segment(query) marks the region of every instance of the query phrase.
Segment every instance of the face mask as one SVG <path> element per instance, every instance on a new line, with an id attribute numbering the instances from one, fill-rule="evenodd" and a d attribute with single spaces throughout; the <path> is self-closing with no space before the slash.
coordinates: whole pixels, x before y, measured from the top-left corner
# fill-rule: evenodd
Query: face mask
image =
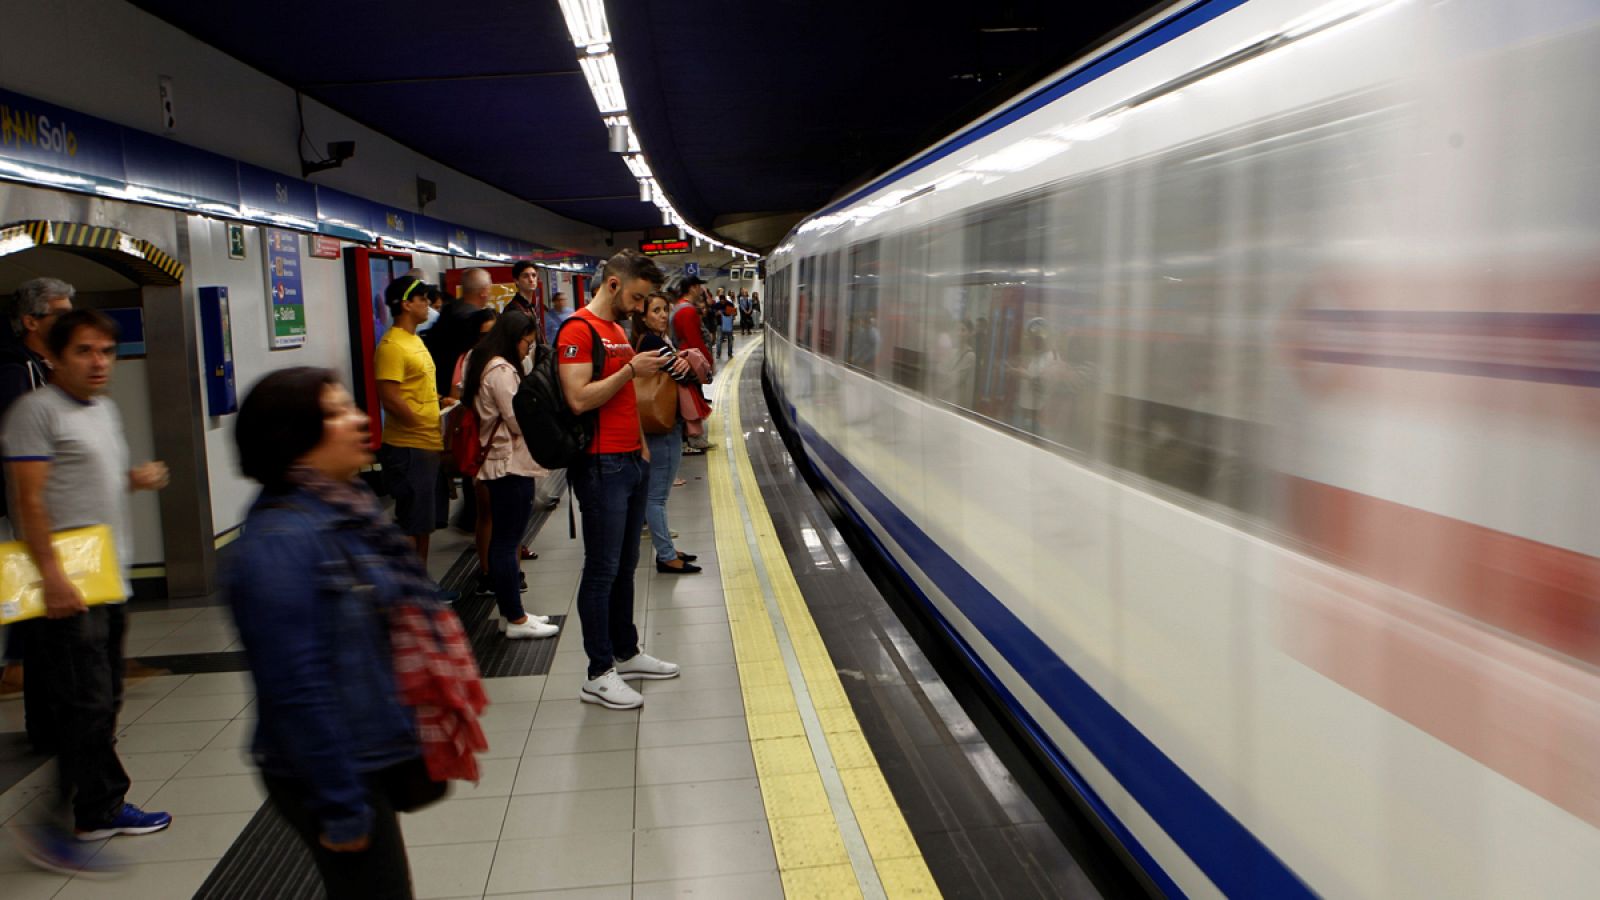
<path id="1" fill-rule="evenodd" d="M 426 320 L 417 329 L 418 333 L 422 332 L 432 327 L 438 320 L 440 316 L 439 310 L 430 306 Z"/>

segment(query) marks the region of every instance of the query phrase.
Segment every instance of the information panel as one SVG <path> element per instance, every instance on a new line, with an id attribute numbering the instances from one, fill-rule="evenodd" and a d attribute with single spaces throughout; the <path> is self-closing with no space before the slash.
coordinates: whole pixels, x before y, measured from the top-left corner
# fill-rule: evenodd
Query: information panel
<path id="1" fill-rule="evenodd" d="M 279 229 L 266 229 L 266 262 L 268 274 L 271 349 L 276 350 L 303 346 L 306 339 L 306 320 L 301 271 L 299 236 L 296 232 Z"/>

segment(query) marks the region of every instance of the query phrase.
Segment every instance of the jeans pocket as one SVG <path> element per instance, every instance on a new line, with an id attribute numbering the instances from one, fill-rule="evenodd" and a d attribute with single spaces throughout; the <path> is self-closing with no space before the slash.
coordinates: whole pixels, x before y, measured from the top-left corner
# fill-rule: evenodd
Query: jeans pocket
<path id="1" fill-rule="evenodd" d="M 617 454 L 608 454 L 603 456 L 598 460 L 597 473 L 600 477 L 614 477 L 625 471 L 630 464 L 634 461 L 633 457 Z"/>

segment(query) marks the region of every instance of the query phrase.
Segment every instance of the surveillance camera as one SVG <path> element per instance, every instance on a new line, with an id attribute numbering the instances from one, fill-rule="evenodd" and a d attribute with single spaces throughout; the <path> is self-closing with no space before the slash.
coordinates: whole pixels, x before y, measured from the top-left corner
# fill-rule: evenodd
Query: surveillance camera
<path id="1" fill-rule="evenodd" d="M 336 141 L 327 144 L 327 154 L 330 159 L 336 161 L 343 161 L 352 158 L 355 153 L 355 141 Z"/>

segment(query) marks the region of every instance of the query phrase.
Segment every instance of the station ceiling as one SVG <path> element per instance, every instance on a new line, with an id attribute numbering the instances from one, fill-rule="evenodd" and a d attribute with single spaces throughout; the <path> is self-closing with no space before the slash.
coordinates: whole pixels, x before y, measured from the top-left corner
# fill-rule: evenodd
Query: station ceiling
<path id="1" fill-rule="evenodd" d="M 987 0 L 959 4 L 884 0 L 609 0 L 607 10 L 633 124 L 658 179 L 684 218 L 709 231 L 757 215 L 801 214 L 821 207 L 842 190 L 884 171 L 1061 66 L 1160 5 L 1146 0 L 1064 3 L 1054 0 Z M 309 0 L 276 0 L 270 7 L 205 0 L 133 0 L 134 4 L 307 95 L 452 168 L 563 215 L 617 232 L 660 226 L 659 212 L 639 198 L 638 187 L 620 157 L 607 150 L 606 131 L 581 72 L 557 0 L 351 0 L 335 5 Z"/>

